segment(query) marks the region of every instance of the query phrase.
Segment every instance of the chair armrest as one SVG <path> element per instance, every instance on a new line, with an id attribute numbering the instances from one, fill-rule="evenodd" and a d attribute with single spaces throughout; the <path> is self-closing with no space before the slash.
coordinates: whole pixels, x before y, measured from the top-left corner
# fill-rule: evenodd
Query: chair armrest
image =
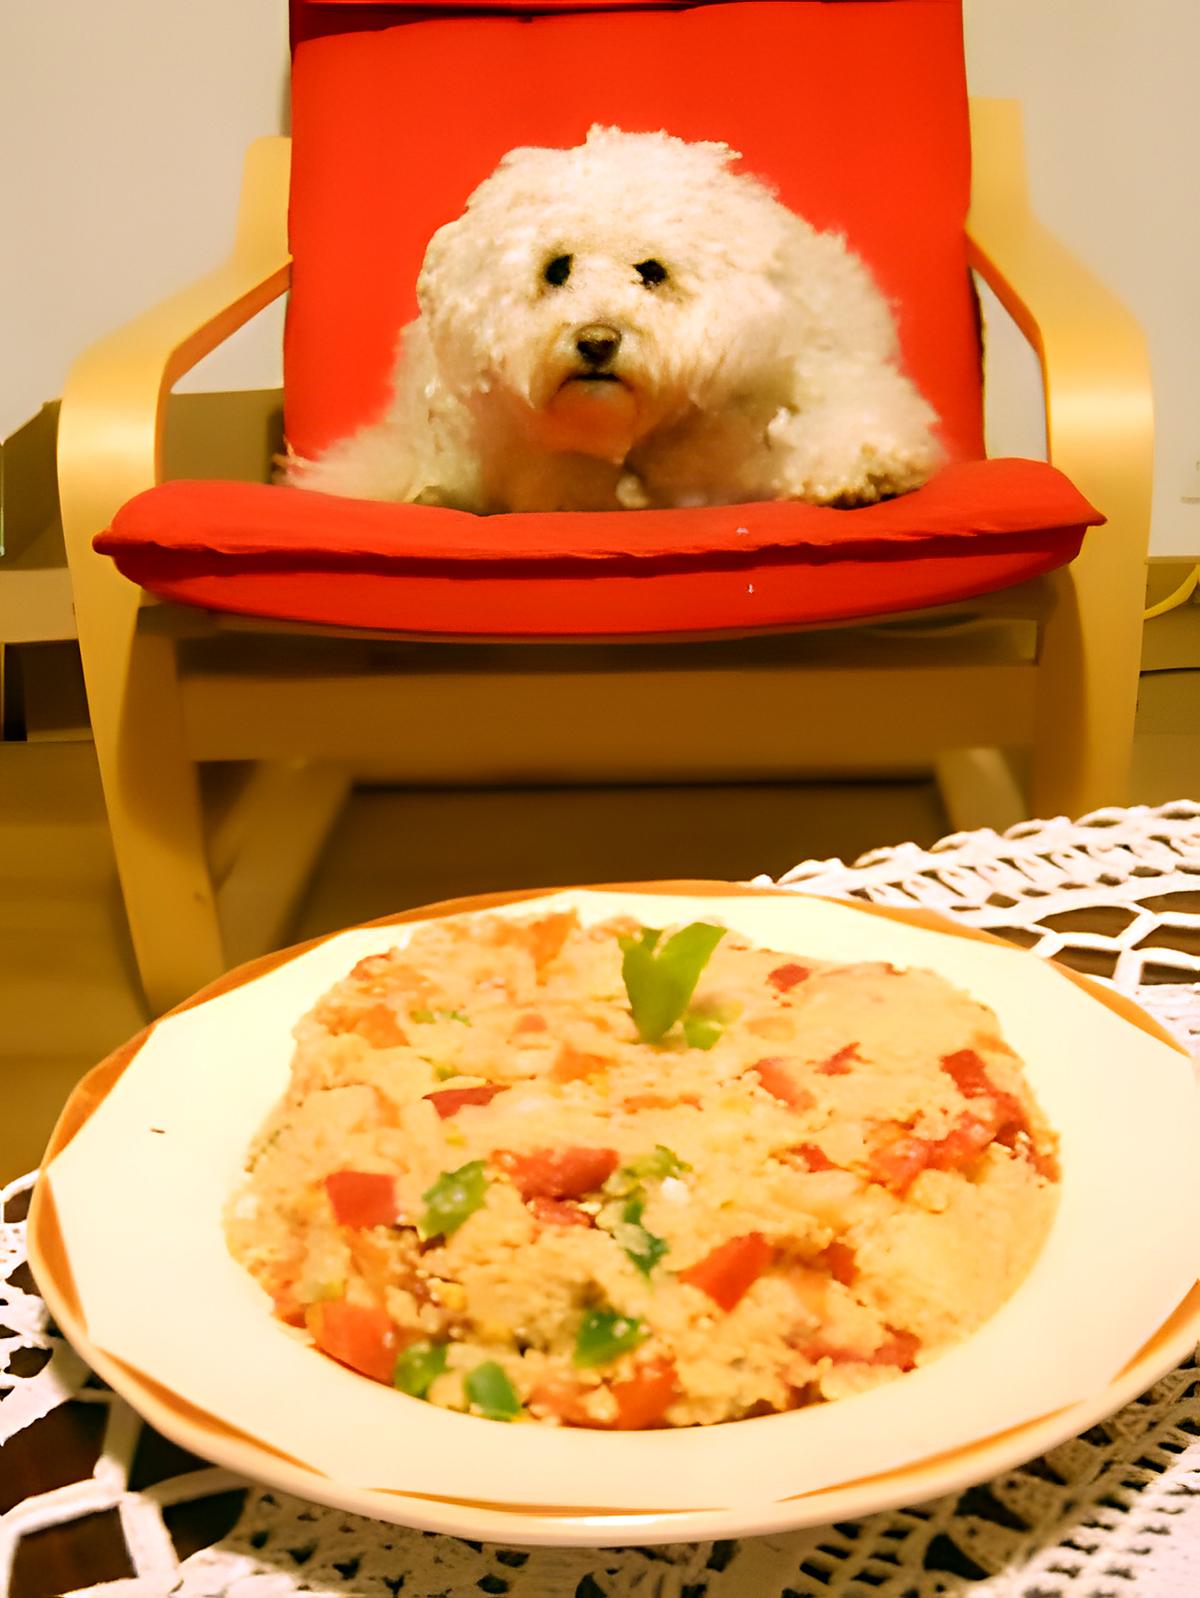
<path id="1" fill-rule="evenodd" d="M 1032 213 L 1027 193 L 1019 105 L 1012 101 L 982 100 L 971 104 L 973 184 L 967 227 L 969 262 L 992 288 L 1040 357 L 1050 457 L 1109 520 L 1107 526 L 1089 535 L 1078 558 L 1049 576 L 1054 603 L 1039 638 L 1031 814 L 1079 814 L 1100 804 L 1126 803 L 1141 652 L 1142 617 L 1153 482 L 1153 398 L 1147 350 L 1140 327 L 1122 303 L 1063 247 Z"/>
<path id="2" fill-rule="evenodd" d="M 287 288 L 290 262 L 287 238 L 287 202 L 291 141 L 280 136 L 256 140 L 247 151 L 234 245 L 226 262 L 91 346 L 73 365 L 64 388 L 58 431 L 59 487 L 67 552 L 76 585 L 92 554 L 90 542 L 128 498 L 159 481 L 162 473 L 164 420 L 168 393 L 181 376 Z"/>
<path id="3" fill-rule="evenodd" d="M 1147 350 L 1140 326 L 1120 300 L 1061 244 L 1033 213 L 1028 198 L 1019 103 L 1005 100 L 971 100 L 972 198 L 967 223 L 968 261 L 988 283 L 1039 356 L 1043 378 L 1050 459 L 1114 522 L 1148 531 L 1153 464 L 1153 398 Z"/>

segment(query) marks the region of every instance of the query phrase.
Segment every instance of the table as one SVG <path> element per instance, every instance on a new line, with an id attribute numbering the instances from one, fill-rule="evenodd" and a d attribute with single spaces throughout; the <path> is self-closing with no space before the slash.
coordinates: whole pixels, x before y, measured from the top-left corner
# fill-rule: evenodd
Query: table
<path id="1" fill-rule="evenodd" d="M 283 1598 L 294 1593 L 419 1598 L 774 1598 L 934 1598 L 1189 1598 L 1200 1590 L 1200 1366 L 1190 1360 L 1117 1415 L 1050 1453 L 966 1493 L 834 1526 L 754 1540 L 615 1550 L 520 1549 L 470 1543 L 368 1521 L 248 1484 L 181 1451 L 154 1433 L 93 1375 L 50 1325 L 24 1261 L 21 1221 L 34 1178 L 31 1174 L 0 1191 L 0 1588 L 16 1598 L 103 1594 L 118 1598 Z M 925 852 L 910 843 L 873 852 L 854 863 L 809 860 L 779 880 L 803 891 L 934 909 L 1091 973 L 1134 997 L 1200 1055 L 1200 804 L 1182 803 L 1021 825 L 1001 836 L 988 831 L 954 835 Z"/>

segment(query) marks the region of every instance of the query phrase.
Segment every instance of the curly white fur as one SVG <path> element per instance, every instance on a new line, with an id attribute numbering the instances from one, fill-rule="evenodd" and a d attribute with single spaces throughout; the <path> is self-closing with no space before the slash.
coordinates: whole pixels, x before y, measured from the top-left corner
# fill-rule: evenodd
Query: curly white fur
<path id="1" fill-rule="evenodd" d="M 356 497 L 439 504 L 480 512 L 672 507 L 781 498 L 851 506 L 912 489 L 928 478 L 940 459 L 933 411 L 899 367 L 894 319 L 866 267 L 839 236 L 819 232 L 779 203 L 762 183 L 732 169 L 739 156 L 724 145 L 595 127 L 576 149 L 513 149 L 470 198 L 463 216 L 440 229 L 430 242 L 417 286 L 421 316 L 403 331 L 389 413 L 310 461 L 292 458 L 285 476 L 301 487 Z"/>

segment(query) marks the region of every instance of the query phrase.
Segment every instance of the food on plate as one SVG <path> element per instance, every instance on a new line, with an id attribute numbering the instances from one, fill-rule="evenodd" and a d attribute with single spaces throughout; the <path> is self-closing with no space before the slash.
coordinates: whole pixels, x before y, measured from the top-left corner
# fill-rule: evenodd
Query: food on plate
<path id="1" fill-rule="evenodd" d="M 772 951 L 707 921 L 662 931 L 620 918 L 583 926 L 574 912 L 457 916 L 423 925 L 404 943 L 365 958 L 299 1022 L 288 1090 L 255 1141 L 225 1217 L 230 1249 L 270 1294 L 276 1315 L 337 1362 L 416 1399 L 498 1420 L 626 1430 L 717 1423 L 837 1399 L 901 1376 L 968 1336 L 1013 1292 L 1041 1248 L 1057 1203 L 1056 1142 L 990 1009 L 933 972 L 875 962 L 843 963 Z"/>

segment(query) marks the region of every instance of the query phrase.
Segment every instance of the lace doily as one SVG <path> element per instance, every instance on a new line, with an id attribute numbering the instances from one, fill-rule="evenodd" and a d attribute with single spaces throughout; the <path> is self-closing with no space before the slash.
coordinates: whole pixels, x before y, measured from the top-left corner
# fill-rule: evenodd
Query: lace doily
<path id="1" fill-rule="evenodd" d="M 125 1571 L 93 1569 L 72 1594 L 123 1598 L 283 1598 L 294 1593 L 419 1598 L 813 1598 L 934 1598 L 1192 1598 L 1200 1589 L 1200 1369 L 1190 1360 L 1113 1418 L 1021 1468 L 959 1495 L 847 1523 L 769 1538 L 620 1550 L 524 1549 L 485 1545 L 382 1525 L 256 1487 L 172 1451 L 117 1397 L 101 1385 L 50 1324 L 25 1265 L 21 1223 L 31 1175 L 0 1192 L 0 1444 L 15 1438 L 35 1449 L 52 1479 L 55 1413 L 62 1405 L 87 1406 L 97 1454 L 89 1475 L 36 1490 L 0 1513 L 0 1594 L 62 1591 L 22 1579 L 26 1554 L 43 1538 L 95 1516 L 112 1521 Z M 932 908 L 1077 964 L 1134 997 L 1200 1054 L 1200 806 L 1181 803 L 1156 809 L 1098 811 L 1077 824 L 1062 820 L 950 837 L 927 852 L 909 844 L 873 852 L 849 867 L 836 860 L 804 862 L 780 881 L 801 890 Z M 180 1510 L 203 1502 L 224 1507 L 229 1530 L 211 1547 L 179 1553 Z"/>

